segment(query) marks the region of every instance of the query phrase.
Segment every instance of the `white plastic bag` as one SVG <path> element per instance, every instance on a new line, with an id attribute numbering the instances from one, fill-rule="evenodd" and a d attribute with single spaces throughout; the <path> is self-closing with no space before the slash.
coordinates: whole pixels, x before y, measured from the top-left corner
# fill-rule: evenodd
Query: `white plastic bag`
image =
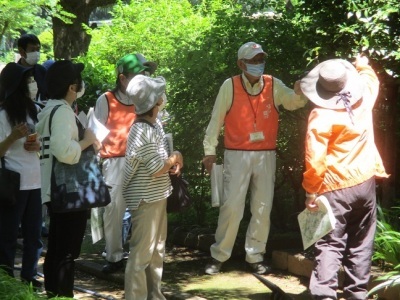
<path id="1" fill-rule="evenodd" d="M 212 207 L 219 207 L 223 197 L 223 163 L 222 165 L 218 165 L 214 163 L 212 168 L 211 175 L 211 203 Z"/>

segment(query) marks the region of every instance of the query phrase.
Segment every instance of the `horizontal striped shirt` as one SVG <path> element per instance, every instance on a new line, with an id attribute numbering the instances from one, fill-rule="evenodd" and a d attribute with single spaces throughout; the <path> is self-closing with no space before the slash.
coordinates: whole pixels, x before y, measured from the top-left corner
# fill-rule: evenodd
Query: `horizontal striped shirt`
<path id="1" fill-rule="evenodd" d="M 142 201 L 147 202 L 153 202 L 162 200 L 168 197 L 171 193 L 172 189 L 168 173 L 167 172 L 157 177 L 152 176 L 164 167 L 164 162 L 168 157 L 168 147 L 164 132 L 161 124 L 158 120 L 154 125 L 146 122 L 135 122 L 131 128 L 129 133 L 126 152 L 123 185 L 122 193 L 129 209 L 137 209 Z"/>

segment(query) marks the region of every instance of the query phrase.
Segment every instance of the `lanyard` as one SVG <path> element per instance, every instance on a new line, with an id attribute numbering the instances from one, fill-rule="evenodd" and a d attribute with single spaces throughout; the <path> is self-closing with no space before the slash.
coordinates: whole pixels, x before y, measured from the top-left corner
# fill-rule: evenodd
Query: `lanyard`
<path id="1" fill-rule="evenodd" d="M 256 109 L 254 109 L 253 105 L 248 92 L 245 84 L 242 78 L 241 77 L 243 87 L 244 87 L 247 97 L 248 100 L 251 108 L 253 112 L 254 120 L 253 127 L 254 125 L 254 131 L 256 131 L 257 118 L 257 114 L 260 100 L 261 99 L 257 98 L 257 102 Z M 252 96 L 254 95 L 249 94 Z"/>

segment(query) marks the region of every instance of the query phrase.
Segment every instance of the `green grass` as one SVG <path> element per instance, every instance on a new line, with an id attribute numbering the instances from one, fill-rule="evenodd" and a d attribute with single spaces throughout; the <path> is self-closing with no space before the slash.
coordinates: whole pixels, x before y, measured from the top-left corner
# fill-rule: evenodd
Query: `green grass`
<path id="1" fill-rule="evenodd" d="M 6 274 L 4 270 L 0 269 L 0 299 L 5 300 L 28 300 L 47 299 L 47 296 L 43 293 L 34 291 L 32 285 L 28 285 L 24 283 L 22 283 L 19 279 L 11 277 L 7 274 Z M 63 300 L 69 299 L 73 298 L 61 297 L 60 296 L 52 299 L 56 299 Z"/>

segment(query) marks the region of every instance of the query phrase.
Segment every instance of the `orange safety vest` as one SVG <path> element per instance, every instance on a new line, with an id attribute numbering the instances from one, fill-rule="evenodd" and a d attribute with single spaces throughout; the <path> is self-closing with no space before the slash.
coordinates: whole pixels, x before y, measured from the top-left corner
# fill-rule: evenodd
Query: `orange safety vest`
<path id="1" fill-rule="evenodd" d="M 249 95 L 245 88 L 240 75 L 232 78 L 233 86 L 233 94 L 232 105 L 225 118 L 225 126 L 224 143 L 226 149 L 235 150 L 247 150 L 251 151 L 264 150 L 274 150 L 276 147 L 279 114 L 274 104 L 273 93 L 273 80 L 272 76 L 263 75 L 264 87 L 262 91 L 257 95 Z M 264 140 L 255 142 L 250 142 L 250 133 L 262 132 L 264 136 Z M 253 127 L 256 123 L 256 129 Z"/>
<path id="2" fill-rule="evenodd" d="M 132 125 L 136 116 L 135 112 L 134 105 L 127 105 L 120 102 L 115 96 L 114 92 L 106 92 L 105 94 L 108 104 L 108 118 L 105 125 L 110 131 L 106 138 L 102 142 L 103 146 L 100 151 L 100 155 L 102 158 L 119 157 L 125 157 L 126 145 L 128 136 L 130 128 Z"/>

